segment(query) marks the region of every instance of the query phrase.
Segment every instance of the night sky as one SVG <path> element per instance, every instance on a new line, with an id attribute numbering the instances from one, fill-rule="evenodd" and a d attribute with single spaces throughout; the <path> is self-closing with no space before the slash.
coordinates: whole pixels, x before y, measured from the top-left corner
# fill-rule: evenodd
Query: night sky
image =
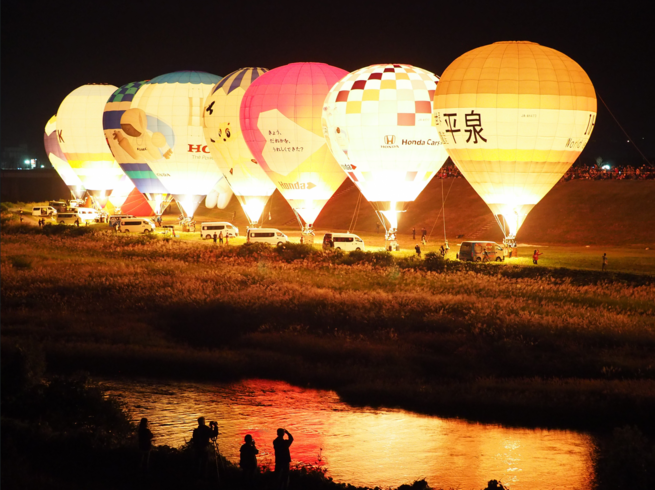
<path id="1" fill-rule="evenodd" d="M 240 67 L 253 66 L 274 67 L 297 61 L 325 62 L 350 71 L 375 63 L 408 63 L 441 74 L 453 59 L 473 48 L 503 40 L 529 40 L 561 51 L 576 60 L 589 74 L 598 96 L 602 97 L 621 124 L 651 161 L 655 160 L 655 107 L 651 72 L 655 58 L 653 15 L 647 9 L 650 2 L 556 1 L 412 1 L 380 2 L 334 1 L 326 2 L 192 1 L 160 2 L 30 1 L 3 0 L 2 5 L 2 148 L 27 143 L 41 161 L 46 159 L 42 141 L 44 126 L 67 94 L 84 83 L 109 83 L 117 86 L 179 70 L 200 70 L 223 76 Z M 640 162 L 641 158 L 600 101 L 596 129 L 582 156 L 585 161 Z"/>

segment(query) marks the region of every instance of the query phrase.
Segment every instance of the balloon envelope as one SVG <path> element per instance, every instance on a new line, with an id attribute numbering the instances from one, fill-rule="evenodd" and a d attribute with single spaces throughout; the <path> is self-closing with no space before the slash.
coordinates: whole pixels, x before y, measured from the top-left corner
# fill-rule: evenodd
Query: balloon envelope
<path id="1" fill-rule="evenodd" d="M 204 72 L 194 71 L 181 71 L 159 76 L 145 83 L 134 96 L 130 109 L 125 111 L 121 117 L 121 126 L 131 139 L 130 146 L 139 148 L 140 154 L 168 193 L 172 194 L 188 215 L 193 215 L 198 205 L 222 176 L 211 156 L 203 135 L 202 116 L 206 97 L 221 77 Z"/>
<path id="2" fill-rule="evenodd" d="M 275 185 L 255 159 L 244 140 L 239 119 L 240 106 L 245 93 L 251 83 L 268 70 L 264 68 L 242 68 L 228 75 L 218 82 L 205 102 L 204 121 L 204 132 L 206 141 L 212 156 L 242 206 L 251 224 L 257 223 L 268 200 L 275 190 Z M 208 196 L 208 207 L 218 195 L 212 197 Z"/>
<path id="3" fill-rule="evenodd" d="M 57 172 L 71 192 L 75 199 L 82 199 L 86 191 L 79 178 L 72 169 L 60 147 L 56 130 L 56 115 L 50 119 L 46 125 L 44 135 L 44 144 L 46 152 L 51 163 Z"/>
<path id="4" fill-rule="evenodd" d="M 295 211 L 309 225 L 313 224 L 321 209 L 347 177 L 328 149 L 323 133 L 321 122 L 323 102 L 330 88 L 349 72 L 323 63 L 294 63 L 271 70 L 262 75 L 253 82 L 244 95 L 240 111 L 240 120 L 244 138 L 254 157 Z"/>
<path id="5" fill-rule="evenodd" d="M 117 89 L 109 98 L 105 106 L 103 116 L 103 125 L 105 137 L 113 155 L 121 168 L 137 189 L 142 192 L 156 214 L 160 214 L 170 199 L 165 188 L 146 161 L 149 155 L 147 142 L 151 135 L 147 130 L 147 118 L 144 119 L 143 128 L 139 128 L 138 121 L 132 126 L 126 126 L 127 131 L 131 134 L 126 133 L 121 125 L 121 120 L 125 112 L 131 109 L 131 105 L 135 95 L 146 82 L 140 81 L 126 84 Z M 139 129 L 143 130 L 143 134 L 135 134 Z"/>
<path id="6" fill-rule="evenodd" d="M 118 183 L 123 173 L 110 151 L 104 136 L 102 125 L 102 116 L 107 99 L 116 90 L 116 86 L 101 84 L 93 84 L 80 87 L 71 92 L 62 102 L 57 113 L 57 132 L 60 145 L 68 162 L 86 189 L 100 205 L 104 206 L 107 197 Z"/>
<path id="7" fill-rule="evenodd" d="M 556 50 L 525 41 L 497 42 L 475 49 L 459 57 L 444 71 L 437 88 L 434 100 L 434 123 L 449 154 L 469 182 L 496 215 L 507 236 L 514 237 L 529 212 L 552 188 L 577 158 L 588 141 L 596 120 L 596 98 L 593 86 L 588 76 L 576 62 Z"/>
<path id="8" fill-rule="evenodd" d="M 390 221 L 391 228 L 397 228 L 397 213 L 405 210 L 408 203 L 413 202 L 441 167 L 448 156 L 439 138 L 436 128 L 431 124 L 433 99 L 438 80 L 434 74 L 420 68 L 402 64 L 380 64 L 363 68 L 350 73 L 333 86 L 326 98 L 324 106 L 324 131 L 331 150 L 343 169 L 369 202 Z"/>

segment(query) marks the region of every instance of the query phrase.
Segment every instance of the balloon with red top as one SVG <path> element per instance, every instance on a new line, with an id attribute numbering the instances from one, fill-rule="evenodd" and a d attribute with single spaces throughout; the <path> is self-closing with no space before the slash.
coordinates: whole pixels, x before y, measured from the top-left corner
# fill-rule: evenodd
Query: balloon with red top
<path id="1" fill-rule="evenodd" d="M 255 159 L 287 200 L 298 217 L 303 220 L 303 232 L 310 233 L 314 222 L 326 203 L 347 177 L 328 148 L 323 132 L 321 119 L 324 100 L 333 85 L 349 73 L 345 70 L 322 63 L 305 62 L 286 65 L 269 71 L 253 81 L 243 97 L 240 110 L 240 121 L 244 138 Z"/>

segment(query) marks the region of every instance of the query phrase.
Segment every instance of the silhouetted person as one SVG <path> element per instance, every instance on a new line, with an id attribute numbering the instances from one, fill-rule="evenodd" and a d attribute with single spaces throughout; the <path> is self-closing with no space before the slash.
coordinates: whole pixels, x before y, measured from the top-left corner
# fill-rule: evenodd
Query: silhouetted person
<path id="1" fill-rule="evenodd" d="M 229 245 L 229 233 L 226 233 L 225 238 L 225 245 Z"/>
<path id="2" fill-rule="evenodd" d="M 608 264 L 608 260 L 607 255 L 608 254 L 604 253 L 602 259 L 602 271 L 606 271 L 607 266 Z"/>
<path id="3" fill-rule="evenodd" d="M 75 221 L 75 225 L 78 227 L 80 226 L 80 222 L 78 217 Z"/>
<path id="4" fill-rule="evenodd" d="M 149 467 L 149 460 L 152 447 L 152 440 L 154 437 L 153 433 L 149 430 L 147 418 L 142 418 L 138 428 L 138 443 L 141 456 L 140 468 L 147 471 Z"/>
<path id="5" fill-rule="evenodd" d="M 422 238 L 425 238 L 427 234 L 427 230 L 424 228 L 422 228 Z"/>
<path id="6" fill-rule="evenodd" d="M 209 451 L 210 440 L 218 436 L 218 426 L 216 422 L 210 422 L 210 426 L 205 425 L 205 417 L 198 417 L 198 427 L 193 432 L 192 443 L 193 445 L 195 458 L 198 471 L 198 475 L 201 479 L 206 477 L 207 466 Z"/>
<path id="7" fill-rule="evenodd" d="M 217 243 L 217 239 L 218 237 L 216 232 L 214 232 L 213 235 L 213 241 L 215 245 Z"/>
<path id="8" fill-rule="evenodd" d="M 280 490 L 284 490 L 288 489 L 289 481 L 289 466 L 291 461 L 289 448 L 293 441 L 293 436 L 285 429 L 279 428 L 277 431 L 277 437 L 273 442 L 275 454 L 275 472 Z M 288 435 L 288 439 L 284 439 L 284 434 Z"/>
<path id="9" fill-rule="evenodd" d="M 421 256 L 421 249 L 419 245 L 417 243 L 415 246 L 415 250 L 418 257 L 420 258 Z"/>
<path id="10" fill-rule="evenodd" d="M 533 257 L 533 263 L 534 265 L 538 265 L 539 256 L 543 254 L 544 253 L 540 253 L 538 250 L 534 250 Z"/>
<path id="11" fill-rule="evenodd" d="M 446 249 L 445 249 L 444 245 L 441 245 L 440 249 L 440 253 L 442 257 L 444 257 L 446 253 Z"/>
<path id="12" fill-rule="evenodd" d="M 416 236 L 416 230 L 414 226 L 412 229 L 412 239 L 415 240 Z"/>
<path id="13" fill-rule="evenodd" d="M 245 443 L 240 447 L 240 466 L 243 472 L 243 487 L 247 489 L 254 488 L 254 479 L 257 467 L 257 455 L 259 452 L 251 435 L 247 434 L 244 439 Z"/>
<path id="14" fill-rule="evenodd" d="M 219 240 L 219 244 L 223 245 L 223 235 L 222 230 L 219 234 L 218 238 Z"/>

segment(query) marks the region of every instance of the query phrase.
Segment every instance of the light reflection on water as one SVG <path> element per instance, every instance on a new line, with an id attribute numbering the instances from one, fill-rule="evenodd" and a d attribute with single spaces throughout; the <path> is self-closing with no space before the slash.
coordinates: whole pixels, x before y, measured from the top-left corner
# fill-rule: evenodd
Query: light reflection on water
<path id="1" fill-rule="evenodd" d="M 593 485 L 592 453 L 594 444 L 590 436 L 569 431 L 520 429 L 419 415 L 401 410 L 358 408 L 342 403 L 334 392 L 299 388 L 283 382 L 251 380 L 230 384 L 210 384 L 175 382 L 103 380 L 106 390 L 126 403 L 135 421 L 148 417 L 158 445 L 178 446 L 189 440 L 199 415 L 219 422 L 220 432 L 218 440 L 221 451 L 230 461 L 238 462 L 238 452 L 245 434 L 252 434 L 260 451 L 259 464 L 270 464 L 274 461 L 272 444 L 277 427 L 284 427 L 295 436 L 290 455 L 297 462 L 324 464 L 335 481 L 371 486 L 394 487 L 424 477 L 432 487 L 482 489 L 490 479 L 497 479 L 515 489 L 590 489 Z"/>

